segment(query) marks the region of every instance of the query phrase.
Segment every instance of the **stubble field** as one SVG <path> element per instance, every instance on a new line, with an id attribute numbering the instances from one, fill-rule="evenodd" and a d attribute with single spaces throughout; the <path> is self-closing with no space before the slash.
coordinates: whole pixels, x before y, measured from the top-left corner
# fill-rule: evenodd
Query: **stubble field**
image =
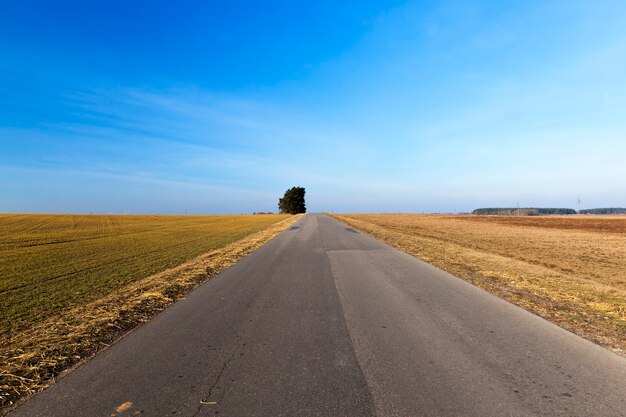
<path id="1" fill-rule="evenodd" d="M 364 214 L 360 215 L 334 215 L 337 219 L 504 298 L 591 340 L 623 354 L 626 349 L 626 216 L 550 216 L 541 217 L 424 215 L 402 214 Z"/>
<path id="2" fill-rule="evenodd" d="M 22 329 L 64 309 L 93 300 L 129 283 L 184 262 L 205 252 L 225 246 L 285 218 L 277 215 L 235 216 L 155 216 L 133 215 L 0 215 L 0 315 L 3 319 L 0 325 L 0 336 Z"/>
<path id="3" fill-rule="evenodd" d="M 59 373 L 98 351 L 138 324 L 146 321 L 200 283 L 214 275 L 257 248 L 297 220 L 299 216 L 275 215 L 190 216 L 101 215 L 0 215 L 0 348 L 0 416 L 21 398 L 49 384 Z"/>

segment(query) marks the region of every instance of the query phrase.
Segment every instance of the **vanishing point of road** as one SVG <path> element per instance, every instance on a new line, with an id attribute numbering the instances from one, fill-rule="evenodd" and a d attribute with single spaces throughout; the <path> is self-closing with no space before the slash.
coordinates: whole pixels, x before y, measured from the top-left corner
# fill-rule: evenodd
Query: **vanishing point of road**
<path id="1" fill-rule="evenodd" d="M 153 319 L 11 413 L 10 417 L 139 416 L 410 416 L 626 416 L 626 360 L 503 300 L 321 214 L 308 214 L 266 245 L 200 287 Z"/>

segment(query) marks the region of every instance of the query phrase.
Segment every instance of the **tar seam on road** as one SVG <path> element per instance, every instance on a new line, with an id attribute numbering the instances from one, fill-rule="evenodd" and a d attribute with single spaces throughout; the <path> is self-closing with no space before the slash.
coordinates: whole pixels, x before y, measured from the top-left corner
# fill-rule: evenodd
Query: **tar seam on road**
<path id="1" fill-rule="evenodd" d="M 355 350 L 353 337 L 347 324 L 344 306 L 340 295 L 337 286 L 334 273 L 332 270 L 332 264 L 328 255 L 328 250 L 323 249 L 324 254 L 329 266 L 340 309 L 343 323 L 350 342 L 349 346 L 352 354 L 358 367 L 358 371 L 364 383 L 369 401 L 372 406 L 372 410 L 374 417 L 376 416 L 376 410 L 374 404 L 374 400 L 371 388 L 368 383 L 363 370 L 361 362 L 359 361 Z M 322 234 L 320 232 L 320 238 L 323 248 L 327 247 Z"/>

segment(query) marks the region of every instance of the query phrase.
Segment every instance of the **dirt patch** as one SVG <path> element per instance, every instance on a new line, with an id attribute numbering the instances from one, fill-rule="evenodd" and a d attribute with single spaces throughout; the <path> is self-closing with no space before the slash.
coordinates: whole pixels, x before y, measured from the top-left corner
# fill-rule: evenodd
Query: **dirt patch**
<path id="1" fill-rule="evenodd" d="M 611 233 L 626 234 L 626 216 L 622 215 L 609 216 L 589 215 L 577 215 L 575 216 L 455 216 L 455 218 L 466 221 L 499 225 L 510 225 L 550 229 L 573 230 L 607 233 Z"/>

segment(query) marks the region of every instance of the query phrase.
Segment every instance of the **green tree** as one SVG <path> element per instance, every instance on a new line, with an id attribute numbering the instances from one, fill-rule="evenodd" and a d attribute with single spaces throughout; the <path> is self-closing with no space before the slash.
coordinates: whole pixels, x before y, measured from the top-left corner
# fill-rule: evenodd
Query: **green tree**
<path id="1" fill-rule="evenodd" d="M 293 214 L 304 213 L 306 212 L 305 199 L 305 187 L 292 187 L 287 190 L 282 198 L 279 199 L 278 207 L 281 213 Z"/>

